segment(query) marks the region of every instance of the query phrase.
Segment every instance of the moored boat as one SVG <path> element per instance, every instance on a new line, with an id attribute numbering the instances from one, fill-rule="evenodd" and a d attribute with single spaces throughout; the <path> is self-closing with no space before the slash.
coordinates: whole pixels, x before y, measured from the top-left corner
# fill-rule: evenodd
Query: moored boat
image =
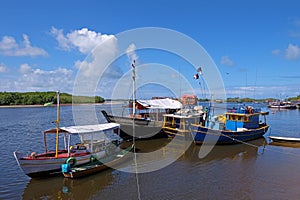
<path id="1" fill-rule="evenodd" d="M 133 101 L 132 103 L 131 101 L 127 107 L 131 113 L 125 114 L 123 113 L 126 111 L 122 111 L 122 115 L 117 115 L 109 114 L 104 110 L 101 111 L 104 117 L 106 118 L 107 122 L 112 122 L 121 124 L 121 136 L 125 138 L 132 137 L 133 129 L 133 123 L 135 130 L 135 138 L 141 138 L 146 139 L 156 137 L 162 135 L 163 115 L 167 113 L 172 113 L 176 111 L 181 109 L 182 105 L 179 101 L 172 99 L 166 98 L 164 99 L 142 100 L 137 100 L 135 103 L 135 107 L 136 113 L 132 114 Z"/>
<path id="2" fill-rule="evenodd" d="M 56 128 L 43 131 L 44 137 L 44 152 L 40 153 L 33 151 L 28 156 L 18 151 L 13 152 L 15 158 L 19 166 L 27 176 L 33 177 L 48 176 L 60 171 L 61 164 L 66 163 L 72 163 L 72 165 L 80 165 L 89 162 L 92 156 L 96 156 L 100 158 L 105 156 L 106 151 L 105 147 L 116 140 L 115 137 L 109 138 L 98 138 L 99 132 L 103 133 L 104 132 L 116 134 L 112 131 L 119 131 L 120 124 L 113 123 L 79 126 L 59 127 L 60 118 L 59 97 L 59 92 L 57 92 L 57 113 Z M 50 140 L 52 141 L 55 140 L 55 149 L 53 150 L 48 149 L 47 141 Z M 71 143 L 75 137 L 82 142 L 74 145 Z M 59 140 L 62 136 L 63 141 Z"/>
<path id="3" fill-rule="evenodd" d="M 129 104 L 125 106 L 130 113 L 124 115 L 124 108 L 122 114 L 113 112 L 109 114 L 104 110 L 101 111 L 104 116 L 108 122 L 113 122 L 121 124 L 121 136 L 125 138 L 132 138 L 147 139 L 163 135 L 162 128 L 162 120 L 158 120 L 162 115 L 159 110 L 165 110 L 165 112 L 172 112 L 180 109 L 182 105 L 179 101 L 171 99 L 166 99 L 142 100 L 138 101 L 136 97 L 136 82 L 135 59 L 132 64 L 133 93 L 132 99 Z"/>
<path id="4" fill-rule="evenodd" d="M 287 101 L 276 101 L 271 103 L 267 106 L 270 108 L 275 109 L 296 109 L 297 107 L 297 105 L 292 103 L 293 102 Z"/>
<path id="5" fill-rule="evenodd" d="M 107 138 L 99 137 L 99 133 L 114 134 L 114 131 L 119 130 L 119 124 L 113 123 L 106 123 L 108 124 L 87 125 L 81 126 L 59 127 L 58 134 L 64 136 L 66 140 L 64 148 L 60 150 L 49 150 L 47 146 L 47 135 L 56 133 L 56 129 L 52 129 L 44 131 L 45 153 L 39 153 L 33 152 L 29 155 L 24 155 L 17 151 L 13 152 L 18 164 L 25 174 L 31 177 L 37 177 L 46 176 L 50 175 L 55 174 L 60 171 L 61 164 L 68 163 L 72 165 L 79 165 L 84 164 L 90 162 L 90 159 L 94 157 L 101 158 L 105 156 L 107 152 L 106 148 L 112 143 L 116 144 L 117 138 L 111 136 Z M 71 138 L 80 135 L 81 142 L 71 146 Z"/>
<path id="6" fill-rule="evenodd" d="M 165 114 L 164 116 L 164 120 L 163 124 L 162 129 L 168 136 L 170 138 L 172 138 L 178 135 L 179 136 L 184 136 L 191 133 L 191 129 L 190 128 L 191 124 L 197 124 L 201 121 L 203 120 L 204 114 L 203 107 L 201 106 L 196 106 L 192 109 L 182 109 L 179 111 L 175 113 L 171 114 Z"/>
<path id="7" fill-rule="evenodd" d="M 273 145 L 278 146 L 295 147 L 300 147 L 300 138 L 298 137 L 294 137 L 278 136 L 269 136 L 267 137 L 271 139 L 271 140 L 270 144 Z"/>
<path id="8" fill-rule="evenodd" d="M 194 140 L 195 144 L 207 144 L 211 143 L 220 144 L 233 144 L 247 141 L 254 140 L 261 137 L 268 131 L 269 125 L 266 124 L 266 115 L 270 114 L 267 112 L 263 112 L 259 109 L 255 109 L 249 106 L 245 110 L 244 108 L 236 109 L 231 109 L 223 115 L 208 117 L 208 119 L 201 122 L 203 123 L 196 124 L 192 124 L 191 127 Z M 260 116 L 264 116 L 264 122 L 260 122 Z"/>
<path id="9" fill-rule="evenodd" d="M 48 107 L 53 106 L 53 102 L 49 102 L 47 103 L 46 103 L 42 106 Z"/>
<path id="10" fill-rule="evenodd" d="M 133 150 L 134 146 L 135 145 L 132 145 L 127 148 L 123 150 L 118 151 L 112 154 L 107 156 L 100 159 L 96 159 L 92 160 L 88 163 L 80 166 L 71 167 L 70 164 L 63 164 L 62 167 L 62 172 L 65 178 L 79 178 L 97 173 L 110 168 L 116 167 L 121 164 L 129 158 L 131 154 L 129 153 Z"/>
<path id="11" fill-rule="evenodd" d="M 266 122 L 266 115 L 268 115 L 268 112 L 263 112 L 259 109 L 255 109 L 249 106 L 246 108 L 242 107 L 236 110 L 231 109 L 223 115 L 214 116 L 210 116 L 207 120 L 203 120 L 202 123 L 196 124 L 192 124 L 191 127 L 194 140 L 195 144 L 210 144 L 208 143 L 217 144 L 233 144 L 247 141 L 254 140 L 263 136 L 268 130 L 269 126 Z M 264 122 L 260 122 L 260 116 L 264 116 Z"/>

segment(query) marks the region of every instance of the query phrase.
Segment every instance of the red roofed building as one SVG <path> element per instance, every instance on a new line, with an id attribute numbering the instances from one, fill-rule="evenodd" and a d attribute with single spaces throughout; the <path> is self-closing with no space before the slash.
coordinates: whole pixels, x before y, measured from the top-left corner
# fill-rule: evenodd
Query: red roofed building
<path id="1" fill-rule="evenodd" d="M 181 101 L 183 105 L 197 105 L 197 96 L 195 95 L 188 94 L 184 94 L 183 96 L 182 94 Z"/>

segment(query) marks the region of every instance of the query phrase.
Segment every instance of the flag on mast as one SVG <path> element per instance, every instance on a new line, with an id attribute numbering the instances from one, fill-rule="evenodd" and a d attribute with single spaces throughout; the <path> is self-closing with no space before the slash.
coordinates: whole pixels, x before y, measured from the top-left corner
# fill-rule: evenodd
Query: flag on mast
<path id="1" fill-rule="evenodd" d="M 197 73 L 198 71 L 201 76 L 203 74 L 202 69 L 201 67 L 198 67 L 197 71 Z"/>
<path id="2" fill-rule="evenodd" d="M 194 76 L 194 79 L 199 79 L 199 76 L 197 72 Z"/>
<path id="3" fill-rule="evenodd" d="M 135 80 L 135 75 L 136 77 L 135 72 L 135 60 L 133 60 L 132 67 L 133 68 L 132 73 L 132 79 Z"/>

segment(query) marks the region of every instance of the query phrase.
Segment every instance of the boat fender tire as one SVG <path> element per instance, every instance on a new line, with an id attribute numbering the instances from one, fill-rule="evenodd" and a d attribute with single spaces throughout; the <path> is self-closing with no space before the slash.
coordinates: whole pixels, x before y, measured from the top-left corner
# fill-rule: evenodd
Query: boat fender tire
<path id="1" fill-rule="evenodd" d="M 90 155 L 90 162 L 93 162 L 97 160 L 95 156 L 94 158 L 93 154 L 91 157 Z"/>
<path id="2" fill-rule="evenodd" d="M 76 159 L 73 157 L 69 157 L 66 161 L 67 164 L 70 164 L 70 166 L 75 166 L 76 164 Z"/>

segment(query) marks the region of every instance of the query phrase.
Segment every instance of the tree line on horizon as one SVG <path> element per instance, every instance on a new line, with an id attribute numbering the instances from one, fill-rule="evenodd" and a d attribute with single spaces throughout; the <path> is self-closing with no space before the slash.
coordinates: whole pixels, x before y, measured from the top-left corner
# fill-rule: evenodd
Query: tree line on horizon
<path id="1" fill-rule="evenodd" d="M 245 97 L 245 98 L 234 97 L 232 98 L 228 98 L 224 101 L 227 102 L 247 102 L 245 103 L 254 102 L 270 102 L 278 100 L 279 99 L 273 98 L 257 99 Z M 286 100 L 291 101 L 299 101 L 300 99 L 300 95 L 297 95 L 299 96 L 287 98 Z M 198 99 L 198 101 L 203 102 L 207 102 L 211 100 L 207 98 L 205 99 Z M 214 100 L 217 101 L 219 100 Z"/>
<path id="2" fill-rule="evenodd" d="M 0 106 L 3 105 L 42 105 L 46 103 L 52 102 L 54 104 L 58 103 L 57 102 L 57 97 L 56 92 L 0 92 Z M 72 96 L 71 94 L 65 93 L 60 93 L 60 103 L 64 104 L 79 103 L 101 103 L 105 102 L 104 98 L 100 97 L 101 96 L 90 97 L 84 96 Z M 74 97 L 75 102 L 73 102 L 73 97 Z"/>

